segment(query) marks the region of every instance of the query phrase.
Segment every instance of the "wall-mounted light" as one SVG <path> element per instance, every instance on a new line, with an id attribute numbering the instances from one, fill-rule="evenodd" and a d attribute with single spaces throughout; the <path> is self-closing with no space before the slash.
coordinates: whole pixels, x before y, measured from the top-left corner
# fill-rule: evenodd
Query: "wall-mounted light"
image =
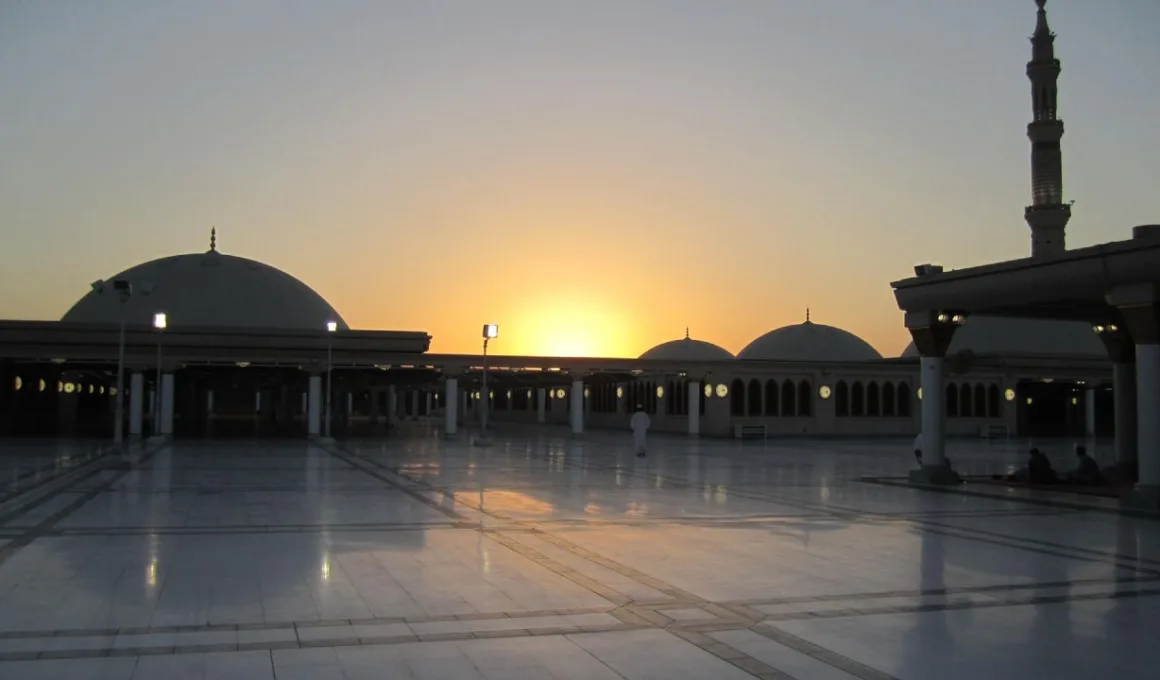
<path id="1" fill-rule="evenodd" d="M 829 399 L 832 395 L 832 388 L 828 385 L 820 385 L 818 392 L 819 397 L 824 400 Z"/>
<path id="2" fill-rule="evenodd" d="M 1012 401 L 1016 398 L 1016 394 L 1015 390 L 1011 388 L 1007 388 L 1004 393 L 1005 398 L 1008 402 Z"/>
<path id="3" fill-rule="evenodd" d="M 624 397 L 624 389 L 621 385 L 616 388 L 616 396 L 619 400 L 620 399 Z"/>
<path id="4" fill-rule="evenodd" d="M 658 385 L 656 389 L 656 395 L 658 399 L 660 399 L 664 397 L 665 391 L 663 386 Z"/>

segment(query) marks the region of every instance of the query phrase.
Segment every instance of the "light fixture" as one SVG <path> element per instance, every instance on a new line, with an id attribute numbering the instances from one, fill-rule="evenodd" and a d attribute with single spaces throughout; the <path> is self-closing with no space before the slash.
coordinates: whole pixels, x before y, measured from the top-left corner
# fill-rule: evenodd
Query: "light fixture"
<path id="1" fill-rule="evenodd" d="M 588 387 L 584 388 L 583 393 L 584 398 L 589 398 L 590 394 L 590 391 Z"/>
<path id="2" fill-rule="evenodd" d="M 93 394 L 95 391 L 95 385 L 91 384 L 88 386 L 88 390 L 89 394 Z M 41 391 L 43 391 L 43 381 L 41 381 L 41 387 L 42 387 Z"/>
<path id="3" fill-rule="evenodd" d="M 656 395 L 658 399 L 660 399 L 664 397 L 665 391 L 663 386 L 658 385 L 656 388 Z"/>
<path id="4" fill-rule="evenodd" d="M 245 368 L 250 366 L 250 362 L 246 361 L 238 361 L 237 363 L 236 361 L 236 366 L 241 368 Z"/>
<path id="5" fill-rule="evenodd" d="M 489 391 L 489 397 L 490 399 L 494 399 L 495 398 L 495 394 L 494 390 L 490 390 L 492 391 Z"/>
<path id="6" fill-rule="evenodd" d="M 558 390 L 557 388 L 556 394 L 557 398 L 562 399 L 566 398 L 566 392 L 563 388 L 559 388 Z"/>
<path id="7" fill-rule="evenodd" d="M 819 387 L 818 394 L 821 399 L 825 400 L 830 398 L 832 394 L 832 388 L 828 385 L 823 385 Z"/>
<path id="8" fill-rule="evenodd" d="M 65 394 L 71 394 L 76 391 L 76 386 L 71 382 L 65 384 Z"/>
<path id="9" fill-rule="evenodd" d="M 154 314 L 153 321 L 153 326 L 155 329 L 162 330 L 167 328 L 167 314 L 163 312 L 159 312 Z"/>
<path id="10" fill-rule="evenodd" d="M 713 394 L 713 386 L 710 384 L 706 384 L 703 389 L 704 396 L 707 398 L 711 398 Z"/>
<path id="11" fill-rule="evenodd" d="M 333 321 L 326 321 L 326 327 L 327 331 L 332 333 L 337 331 L 337 322 Z"/>
<path id="12" fill-rule="evenodd" d="M 728 386 L 722 383 L 717 385 L 715 391 L 716 395 L 720 398 L 724 398 L 729 394 L 729 390 Z"/>
<path id="13" fill-rule="evenodd" d="M 616 397 L 619 399 L 623 398 L 624 394 L 624 389 L 621 385 L 616 388 Z"/>
<path id="14" fill-rule="evenodd" d="M 1027 397 L 1026 402 L 1029 405 L 1033 404 L 1033 398 L 1031 397 Z"/>
<path id="15" fill-rule="evenodd" d="M 512 389 L 511 391 L 510 389 L 506 391 L 506 397 L 507 399 L 511 399 L 512 397 Z"/>
<path id="16" fill-rule="evenodd" d="M 1078 398 L 1076 397 L 1072 397 L 1071 400 L 1071 404 L 1073 405 L 1077 405 L 1078 403 Z"/>
<path id="17" fill-rule="evenodd" d="M 1016 396 L 1015 390 L 1011 388 L 1007 388 L 1004 393 L 1005 399 L 1009 402 L 1014 400 Z"/>
<path id="18" fill-rule="evenodd" d="M 482 330 L 482 337 L 485 339 L 494 339 L 498 337 L 498 324 L 484 324 Z"/>
<path id="19" fill-rule="evenodd" d="M 532 390 L 530 389 L 528 389 L 526 393 L 527 398 L 530 399 L 532 398 Z"/>
<path id="20" fill-rule="evenodd" d="M 917 398 L 922 401 L 923 395 L 923 391 L 922 387 L 918 387 L 916 391 Z"/>

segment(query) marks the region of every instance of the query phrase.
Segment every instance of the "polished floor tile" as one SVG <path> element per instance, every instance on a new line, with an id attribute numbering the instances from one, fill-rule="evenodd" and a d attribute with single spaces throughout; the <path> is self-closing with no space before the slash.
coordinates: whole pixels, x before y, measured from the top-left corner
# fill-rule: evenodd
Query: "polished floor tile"
<path id="1" fill-rule="evenodd" d="M 559 429 L 509 428 L 488 447 L 472 447 L 470 434 L 448 441 L 422 422 L 389 439 L 320 446 L 291 441 L 182 442 L 110 456 L 95 442 L 0 441 L 0 677 L 121 679 L 316 678 L 781 678 L 860 679 L 1153 677 L 1160 653 L 1145 637 L 1160 624 L 1160 523 L 1098 511 L 1100 501 L 1059 504 L 1058 495 L 1024 490 L 982 496 L 933 492 L 872 481 L 903 478 L 913 463 L 908 440 L 802 440 L 748 443 L 655 436 L 647 459 L 635 458 L 628 434 L 596 432 L 575 440 Z M 965 473 L 999 474 L 1018 466 L 1029 442 L 952 441 L 948 454 Z M 1035 442 L 1066 469 L 1071 442 Z M 1098 458 L 1108 454 L 1106 442 L 1090 443 Z"/>

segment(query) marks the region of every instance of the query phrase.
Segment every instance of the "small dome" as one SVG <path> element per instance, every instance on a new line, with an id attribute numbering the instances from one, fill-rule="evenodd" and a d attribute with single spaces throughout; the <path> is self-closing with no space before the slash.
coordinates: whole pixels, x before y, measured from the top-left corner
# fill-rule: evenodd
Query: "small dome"
<path id="1" fill-rule="evenodd" d="M 643 353 L 639 358 L 647 360 L 691 361 L 722 361 L 731 360 L 735 358 L 731 352 L 715 344 L 701 340 L 691 339 L 687 334 L 685 338 L 671 341 L 660 344 Z"/>
<path id="2" fill-rule="evenodd" d="M 956 330 L 947 354 L 968 350 L 978 356 L 1073 356 L 1108 357 L 1105 348 L 1089 324 L 1083 322 L 980 316 L 968 316 L 966 323 Z M 903 352 L 902 357 L 918 357 L 919 353 L 912 341 Z"/>
<path id="3" fill-rule="evenodd" d="M 221 254 L 212 245 L 210 251 L 162 258 L 143 263 L 110 277 L 107 281 L 123 279 L 134 285 L 134 294 L 125 305 L 126 323 L 136 325 L 151 325 L 154 313 L 165 312 L 174 327 L 239 328 L 324 331 L 327 321 L 335 321 L 342 330 L 348 327 L 335 309 L 307 285 L 285 272 L 257 261 Z M 62 318 L 62 322 L 116 324 L 120 317 L 120 302 L 111 289 L 102 294 L 93 289 L 77 301 Z M 143 289 L 147 283 L 153 290 L 146 296 Z"/>
<path id="4" fill-rule="evenodd" d="M 738 358 L 744 360 L 769 360 L 825 362 L 862 362 L 882 360 L 882 355 L 868 343 L 857 336 L 839 328 L 811 322 L 807 319 L 804 323 L 776 329 L 757 338 L 738 353 Z"/>

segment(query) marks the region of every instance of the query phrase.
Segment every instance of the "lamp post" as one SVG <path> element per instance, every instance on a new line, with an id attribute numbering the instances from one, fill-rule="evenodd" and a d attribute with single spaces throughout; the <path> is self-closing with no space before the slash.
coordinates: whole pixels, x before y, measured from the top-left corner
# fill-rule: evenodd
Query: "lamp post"
<path id="1" fill-rule="evenodd" d="M 334 321 L 328 321 L 326 325 L 327 333 L 327 372 L 325 408 L 324 437 L 328 439 L 331 437 L 331 406 L 332 342 L 333 335 L 337 328 L 337 323 Z"/>
<path id="2" fill-rule="evenodd" d="M 119 304 L 119 322 L 118 355 L 115 402 L 114 444 L 119 447 L 123 442 L 124 398 L 125 338 L 126 315 L 125 306 L 133 294 L 133 287 L 130 281 L 123 279 L 116 279 L 111 282 L 111 288 L 117 295 Z M 90 285 L 96 294 L 103 294 L 110 289 L 110 285 L 104 280 L 97 280 Z M 142 294 L 149 295 L 153 289 L 152 284 L 142 284 Z"/>
<path id="3" fill-rule="evenodd" d="M 157 361 L 155 387 L 155 398 L 153 424 L 155 438 L 161 436 L 160 424 L 162 416 L 162 370 L 161 366 L 162 356 L 162 344 L 163 332 L 167 327 L 167 315 L 163 312 L 154 313 L 153 326 L 157 331 Z"/>
<path id="4" fill-rule="evenodd" d="M 486 442 L 486 438 L 490 404 L 490 396 L 488 388 L 488 357 L 487 353 L 489 341 L 498 337 L 498 325 L 494 324 L 486 324 L 482 326 L 483 349 L 482 383 L 481 400 L 482 404 L 481 415 L 481 439 Z"/>

